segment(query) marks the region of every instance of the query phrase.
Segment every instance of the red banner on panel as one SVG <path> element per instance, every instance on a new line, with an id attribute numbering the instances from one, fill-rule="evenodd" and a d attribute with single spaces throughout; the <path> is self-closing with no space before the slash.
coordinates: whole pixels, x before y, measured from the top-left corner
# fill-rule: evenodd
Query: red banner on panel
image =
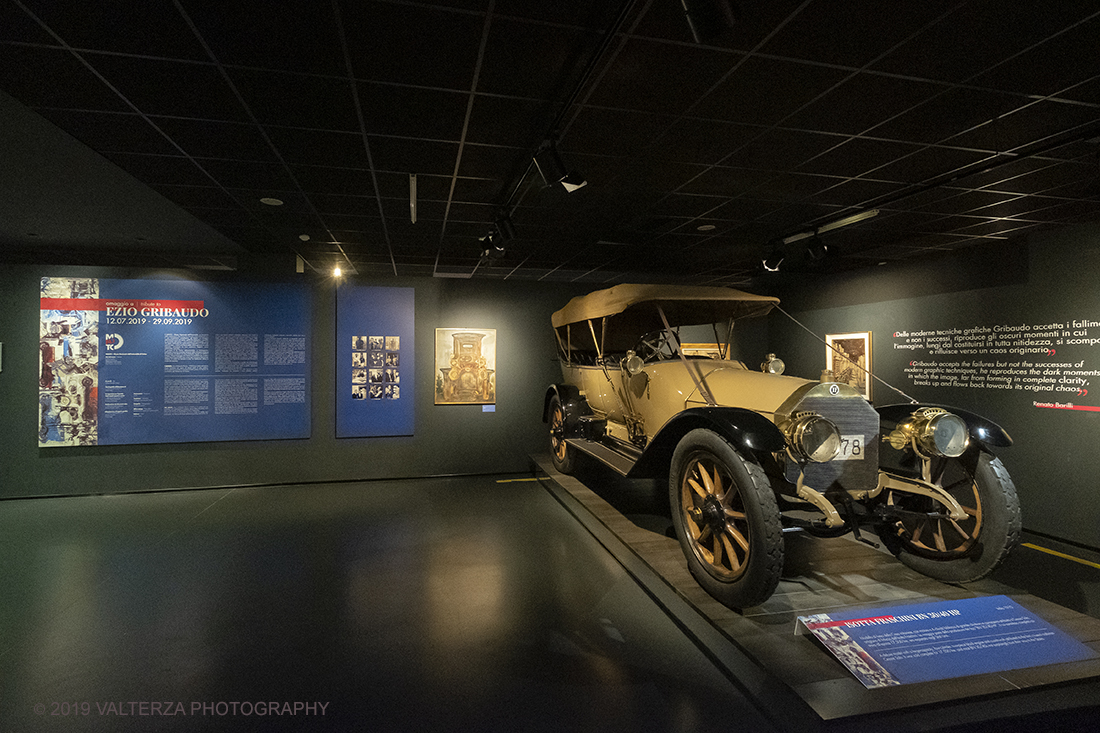
<path id="1" fill-rule="evenodd" d="M 133 308 L 139 310 L 144 308 L 165 309 L 173 310 L 180 309 L 193 309 L 200 310 L 204 308 L 204 300 L 167 300 L 145 299 L 105 299 L 83 298 L 41 298 L 40 310 L 50 310 L 69 311 L 78 310 L 87 311 L 91 310 L 102 311 Z"/>

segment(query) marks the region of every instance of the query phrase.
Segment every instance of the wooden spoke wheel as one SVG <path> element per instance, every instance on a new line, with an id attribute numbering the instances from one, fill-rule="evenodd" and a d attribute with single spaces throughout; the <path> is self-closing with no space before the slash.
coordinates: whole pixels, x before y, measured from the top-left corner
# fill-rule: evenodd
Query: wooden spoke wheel
<path id="1" fill-rule="evenodd" d="M 747 565 L 750 549 L 747 537 L 751 532 L 741 495 L 725 466 L 709 453 L 692 454 L 681 481 L 680 494 L 681 507 L 684 514 L 684 524 L 691 538 L 693 550 L 711 574 L 724 581 L 731 581 L 741 576 Z"/>
<path id="2" fill-rule="evenodd" d="M 1014 485 L 1001 462 L 984 451 L 973 451 L 959 458 L 932 458 L 930 474 L 931 482 L 948 492 L 964 509 L 966 515 L 961 521 L 950 518 L 945 507 L 931 498 L 892 490 L 885 494 L 887 511 L 897 510 L 898 519 L 879 531 L 888 548 L 905 564 L 931 577 L 950 582 L 970 582 L 986 576 L 994 570 L 1019 542 L 1021 524 L 1019 504 Z"/>
<path id="3" fill-rule="evenodd" d="M 770 484 L 759 465 L 739 452 L 717 433 L 699 428 L 687 434 L 680 442 L 674 454 L 670 476 L 670 500 L 675 530 L 692 574 L 709 593 L 727 606 L 738 609 L 761 603 L 769 597 L 777 585 L 782 567 L 783 543 L 780 516 Z"/>
<path id="4" fill-rule="evenodd" d="M 559 397 L 553 396 L 549 406 L 548 419 L 550 439 L 551 458 L 554 466 L 559 472 L 568 474 L 573 471 L 576 459 L 576 451 L 568 445 L 565 436 L 565 426 L 566 418 L 564 408 Z"/>

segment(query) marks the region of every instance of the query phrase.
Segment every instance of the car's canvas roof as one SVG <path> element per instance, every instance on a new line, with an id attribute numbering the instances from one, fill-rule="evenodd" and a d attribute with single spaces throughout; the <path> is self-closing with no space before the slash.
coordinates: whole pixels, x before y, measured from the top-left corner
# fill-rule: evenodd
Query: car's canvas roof
<path id="1" fill-rule="evenodd" d="M 779 303 L 779 298 L 757 295 L 722 287 L 647 284 L 622 284 L 571 299 L 566 306 L 552 315 L 552 324 L 556 328 L 573 323 L 613 316 L 623 316 L 615 319 L 617 329 L 625 329 L 637 334 L 659 329 L 663 325 L 654 305 L 660 305 L 673 326 L 681 326 L 715 323 L 744 317 L 764 315 Z"/>

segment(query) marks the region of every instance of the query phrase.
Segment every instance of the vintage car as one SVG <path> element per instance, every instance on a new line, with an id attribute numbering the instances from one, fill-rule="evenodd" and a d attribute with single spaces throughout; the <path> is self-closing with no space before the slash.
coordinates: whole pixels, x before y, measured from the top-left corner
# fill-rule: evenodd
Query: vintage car
<path id="1" fill-rule="evenodd" d="M 1021 519 L 1015 488 L 1002 463 L 989 449 L 1012 444 L 1009 435 L 998 425 L 971 412 L 915 402 L 873 406 L 860 392 L 824 371 L 817 381 L 782 375 L 782 362 L 769 353 L 758 371 L 728 357 L 735 320 L 767 314 L 779 300 L 720 287 L 623 284 L 573 299 L 552 316 L 564 379 L 546 390 L 544 406 L 553 464 L 560 472 L 571 473 L 581 452 L 628 477 L 668 477 L 672 522 L 693 577 L 713 596 L 734 610 L 760 604 L 776 590 L 784 563 L 784 531 L 803 531 L 828 538 L 849 533 L 870 544 L 860 528 L 871 529 L 903 563 L 929 576 L 949 582 L 971 582 L 991 573 L 1019 541 Z M 681 345 L 681 331 L 704 328 L 711 323 L 710 355 L 689 355 Z"/>

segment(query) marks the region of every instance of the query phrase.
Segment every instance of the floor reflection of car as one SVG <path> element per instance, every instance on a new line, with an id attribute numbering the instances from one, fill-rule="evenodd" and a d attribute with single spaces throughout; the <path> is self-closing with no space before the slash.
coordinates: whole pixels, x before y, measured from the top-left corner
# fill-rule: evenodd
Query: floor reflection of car
<path id="1" fill-rule="evenodd" d="M 716 599 L 737 610 L 764 602 L 776 589 L 783 564 L 785 530 L 832 536 L 872 530 L 903 563 L 933 578 L 966 583 L 988 575 L 1019 541 L 1020 512 L 1013 482 L 990 448 L 1011 445 L 1009 435 L 993 422 L 966 411 L 915 402 L 872 406 L 859 392 L 825 372 L 816 381 L 783 375 L 784 363 L 769 353 L 758 370 L 730 357 L 735 321 L 766 315 L 779 300 L 725 288 L 652 285 L 620 285 L 573 299 L 552 317 L 564 378 L 547 390 L 544 407 L 554 467 L 567 474 L 581 451 L 628 477 L 668 476 L 673 523 L 692 574 Z M 689 355 L 680 341 L 688 330 L 696 342 L 700 328 L 713 334 L 708 356 Z"/>

